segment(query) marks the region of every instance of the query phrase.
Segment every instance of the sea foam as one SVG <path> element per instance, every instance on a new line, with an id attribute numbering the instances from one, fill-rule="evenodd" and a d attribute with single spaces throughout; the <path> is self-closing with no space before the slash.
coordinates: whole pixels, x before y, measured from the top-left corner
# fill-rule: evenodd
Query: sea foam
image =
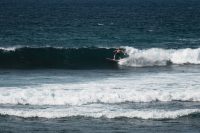
<path id="1" fill-rule="evenodd" d="M 97 106 L 93 105 L 95 106 L 87 106 L 63 108 L 56 108 L 36 109 L 0 109 L 0 114 L 3 115 L 8 115 L 22 117 L 26 118 L 29 117 L 36 117 L 51 118 L 55 118 L 70 117 L 79 116 L 97 118 L 105 117 L 106 118 L 118 118 L 122 117 L 131 118 L 152 119 L 173 119 L 178 118 L 183 116 L 187 116 L 191 114 L 198 113 L 200 113 L 200 109 L 188 109 L 170 110 L 166 110 L 146 109 L 142 110 L 128 109 L 116 109 L 110 108 L 103 106 Z"/>
<path id="2" fill-rule="evenodd" d="M 144 78 L 140 81 L 142 77 L 138 77 L 135 79 L 124 79 L 120 78 L 116 79 L 109 79 L 92 82 L 84 83 L 78 83 L 74 84 L 70 83 L 66 84 L 44 84 L 35 86 L 13 87 L 0 87 L 0 104 L 14 104 L 45 105 L 82 105 L 92 103 L 112 103 L 135 102 L 141 102 L 164 101 L 176 101 L 174 100 L 183 101 L 200 101 L 200 88 L 196 80 L 189 81 L 190 77 L 192 80 L 192 75 L 176 75 L 178 76 L 171 75 L 171 77 L 166 75 L 158 75 L 157 77 L 147 76 L 144 75 Z M 184 76 L 188 78 L 180 78 Z M 179 84 L 174 83 L 177 81 Z"/>
<path id="3" fill-rule="evenodd" d="M 183 49 L 163 49 L 159 48 L 143 49 L 142 50 L 131 47 L 125 47 L 126 52 L 128 55 L 128 57 L 120 60 L 119 64 L 121 65 L 128 66 L 138 67 L 151 66 L 164 66 L 170 64 L 200 64 L 200 48 L 194 49 L 189 48 Z"/>

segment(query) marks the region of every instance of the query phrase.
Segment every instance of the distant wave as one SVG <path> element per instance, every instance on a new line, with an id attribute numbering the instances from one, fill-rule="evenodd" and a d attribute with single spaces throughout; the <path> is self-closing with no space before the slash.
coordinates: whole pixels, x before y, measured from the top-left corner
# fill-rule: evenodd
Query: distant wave
<path id="1" fill-rule="evenodd" d="M 119 63 L 120 65 L 136 67 L 155 66 L 164 66 L 172 64 L 195 64 L 200 64 L 200 48 L 194 49 L 189 48 L 183 49 L 164 49 L 158 48 L 144 49 L 142 50 L 131 47 L 125 47 L 126 51 L 126 52 L 129 56 L 128 58 L 122 59 L 121 60 Z"/>
<path id="2" fill-rule="evenodd" d="M 194 49 L 189 48 L 181 49 L 163 49 L 159 48 L 141 49 L 137 49 L 133 47 L 123 47 L 128 56 L 128 57 L 120 60 L 118 64 L 106 60 L 106 58 L 113 58 L 113 52 L 115 48 L 67 48 L 45 47 L 38 47 L 34 48 L 28 47 L 10 47 L 6 48 L 0 47 L 0 68 L 18 68 L 23 69 L 23 68 L 27 69 L 36 68 L 55 68 L 70 69 L 74 69 L 79 68 L 77 69 L 102 68 L 118 68 L 118 65 L 131 67 L 135 67 L 158 66 L 164 66 L 173 64 L 177 64 L 181 65 L 186 64 L 196 64 L 196 65 L 200 64 L 200 48 Z"/>

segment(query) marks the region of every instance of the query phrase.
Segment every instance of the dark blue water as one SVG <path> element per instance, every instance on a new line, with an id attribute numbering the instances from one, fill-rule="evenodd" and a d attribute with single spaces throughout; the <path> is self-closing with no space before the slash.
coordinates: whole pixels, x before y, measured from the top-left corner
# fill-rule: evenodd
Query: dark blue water
<path id="1" fill-rule="evenodd" d="M 200 13 L 200 4 L 199 0 L 138 0 L 77 0 L 45 0 L 47 1 L 39 0 L 0 0 L 0 44 L 2 47 L 17 46 L 33 46 L 37 47 L 39 46 L 46 47 L 44 46 L 75 47 L 95 47 L 93 46 L 106 47 L 131 46 L 142 48 L 160 47 L 165 48 L 177 48 L 190 47 L 194 48 L 199 47 Z"/>
<path id="2" fill-rule="evenodd" d="M 200 78 L 200 0 L 0 0 L 0 132 L 16 133 L 21 132 L 87 132 L 125 132 L 152 133 L 159 132 L 166 133 L 171 132 L 200 133 L 200 86 L 199 82 Z M 120 47 L 125 53 L 118 62 L 112 62 L 106 59 L 114 56 L 113 50 Z"/>

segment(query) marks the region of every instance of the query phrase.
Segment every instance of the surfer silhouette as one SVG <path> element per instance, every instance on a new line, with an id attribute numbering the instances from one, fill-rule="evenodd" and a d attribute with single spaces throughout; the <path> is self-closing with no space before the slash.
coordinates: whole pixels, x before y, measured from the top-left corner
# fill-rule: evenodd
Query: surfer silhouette
<path id="1" fill-rule="evenodd" d="M 121 59 L 121 57 L 120 57 L 122 53 L 124 55 L 125 54 L 124 50 L 123 50 L 119 48 L 118 48 L 112 52 L 114 52 L 114 57 L 113 58 L 114 60 Z"/>

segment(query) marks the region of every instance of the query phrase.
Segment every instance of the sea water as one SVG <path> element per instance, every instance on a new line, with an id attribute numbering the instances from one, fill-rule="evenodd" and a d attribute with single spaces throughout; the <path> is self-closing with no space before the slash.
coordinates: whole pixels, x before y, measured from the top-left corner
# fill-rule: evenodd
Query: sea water
<path id="1" fill-rule="evenodd" d="M 200 1 L 196 0 L 82 0 L 48 0 L 44 1 L 40 0 L 0 0 L 0 132 L 86 132 L 84 133 L 92 132 L 140 132 L 138 133 L 172 132 L 199 133 L 200 131 L 200 51 Z M 128 56 L 120 60 L 116 63 L 105 59 L 108 58 L 113 58 L 113 51 L 117 48 L 122 48 Z"/>

